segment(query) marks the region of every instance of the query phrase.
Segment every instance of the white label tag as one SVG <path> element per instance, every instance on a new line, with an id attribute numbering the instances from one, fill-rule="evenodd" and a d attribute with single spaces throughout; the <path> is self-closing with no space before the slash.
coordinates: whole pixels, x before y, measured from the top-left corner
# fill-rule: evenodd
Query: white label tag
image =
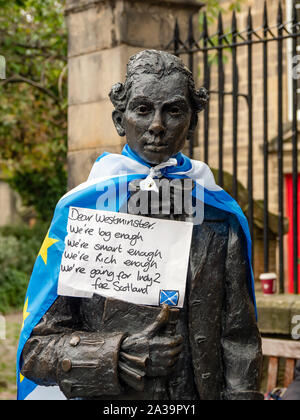
<path id="1" fill-rule="evenodd" d="M 112 212 L 72 207 L 69 210 L 69 217 L 67 229 L 68 234 L 65 240 L 65 250 L 62 258 L 58 286 L 58 294 L 66 296 L 91 297 L 94 293 L 136 304 L 157 306 L 163 303 L 176 307 L 183 307 L 193 226 L 192 223 L 172 221 Z"/>

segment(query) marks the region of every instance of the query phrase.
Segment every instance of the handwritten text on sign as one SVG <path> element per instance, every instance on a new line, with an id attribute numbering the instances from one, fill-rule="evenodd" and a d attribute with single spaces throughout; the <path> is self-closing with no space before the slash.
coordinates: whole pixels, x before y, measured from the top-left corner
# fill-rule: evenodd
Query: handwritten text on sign
<path id="1" fill-rule="evenodd" d="M 158 305 L 165 302 L 173 306 L 183 307 L 193 223 L 178 222 L 119 213 L 71 207 L 69 213 L 65 250 L 62 259 L 58 287 L 58 294 L 68 296 L 91 297 L 94 293 L 133 303 L 145 305 Z"/>

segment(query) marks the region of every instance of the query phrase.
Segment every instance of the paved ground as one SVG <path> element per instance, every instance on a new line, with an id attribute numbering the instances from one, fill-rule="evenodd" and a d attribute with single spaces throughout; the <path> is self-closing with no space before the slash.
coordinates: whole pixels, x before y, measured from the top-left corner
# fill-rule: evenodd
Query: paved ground
<path id="1" fill-rule="evenodd" d="M 4 340 L 0 339 L 0 400 L 16 400 L 16 388 L 15 379 L 16 375 L 15 371 L 17 347 L 18 343 L 20 330 L 22 322 L 22 312 L 14 313 L 5 316 L 6 332 L 6 339 Z"/>

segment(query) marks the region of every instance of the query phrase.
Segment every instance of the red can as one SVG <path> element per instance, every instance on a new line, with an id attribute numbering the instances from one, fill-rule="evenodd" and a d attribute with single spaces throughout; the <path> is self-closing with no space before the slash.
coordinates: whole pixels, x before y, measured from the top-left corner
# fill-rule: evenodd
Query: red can
<path id="1" fill-rule="evenodd" d="M 276 290 L 276 285 L 277 275 L 274 273 L 263 273 L 265 274 L 261 274 L 260 277 L 262 288 L 262 292 L 266 295 L 271 295 L 275 294 Z"/>

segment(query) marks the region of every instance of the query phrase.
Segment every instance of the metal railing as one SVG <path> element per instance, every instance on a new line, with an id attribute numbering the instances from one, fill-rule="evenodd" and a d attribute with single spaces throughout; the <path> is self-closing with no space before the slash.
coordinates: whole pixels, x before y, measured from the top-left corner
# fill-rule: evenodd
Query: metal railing
<path id="1" fill-rule="evenodd" d="M 276 55 L 278 100 L 277 133 L 278 195 L 278 264 L 279 292 L 284 293 L 284 172 L 283 168 L 284 156 L 283 142 L 284 134 L 284 83 L 283 79 L 284 71 L 283 67 L 286 59 L 284 46 L 287 41 L 291 43 L 291 57 L 297 57 L 297 41 L 300 37 L 300 25 L 298 21 L 296 4 L 294 2 L 291 19 L 284 21 L 281 3 L 279 4 L 276 25 L 269 26 L 267 4 L 262 11 L 262 24 L 258 29 L 254 29 L 252 12 L 249 10 L 246 28 L 242 31 L 238 30 L 236 12 L 232 14 L 231 27 L 229 31 L 224 31 L 224 17 L 219 13 L 217 32 L 210 35 L 206 14 L 204 12 L 201 36 L 196 39 L 192 16 L 190 19 L 187 39 L 183 41 L 180 34 L 180 29 L 177 20 L 174 29 L 174 37 L 165 49 L 179 56 L 185 56 L 190 69 L 193 73 L 199 69 L 194 64 L 196 56 L 200 58 L 203 77 L 203 84 L 211 94 L 217 96 L 218 128 L 218 182 L 221 187 L 224 183 L 224 111 L 225 99 L 228 94 L 232 97 L 232 121 L 231 125 L 232 139 L 232 195 L 238 199 L 239 140 L 238 135 L 239 111 L 240 98 L 244 98 L 247 105 L 248 122 L 247 137 L 248 157 L 247 170 L 248 206 L 247 215 L 252 238 L 254 233 L 254 208 L 253 185 L 255 178 L 253 170 L 253 146 L 254 142 L 253 127 L 253 119 L 254 101 L 253 84 L 254 52 L 260 44 L 262 51 L 260 65 L 262 70 L 263 120 L 263 128 L 261 134 L 261 142 L 263 146 L 263 197 L 264 205 L 263 215 L 264 271 L 268 273 L 270 268 L 269 259 L 269 193 L 270 189 L 269 174 L 269 155 L 270 151 L 269 124 L 269 71 L 270 63 L 268 58 L 269 48 L 271 43 L 276 46 Z M 293 184 L 293 273 L 294 293 L 298 294 L 298 155 L 298 132 L 297 125 L 298 109 L 297 78 L 290 75 L 292 90 L 292 162 Z M 209 164 L 210 136 L 210 105 L 205 110 L 203 129 L 203 160 Z M 240 63 L 238 63 L 239 52 L 242 47 L 246 50 L 246 58 L 243 63 L 243 70 L 247 76 L 247 89 L 240 89 L 239 76 Z M 224 58 L 230 50 L 231 62 L 230 71 L 231 89 L 225 82 L 225 69 Z M 215 56 L 215 71 L 217 71 L 217 89 L 213 90 L 211 86 L 211 78 L 212 66 L 210 61 L 212 52 Z M 194 157 L 194 141 L 190 140 L 189 148 L 190 157 Z"/>

